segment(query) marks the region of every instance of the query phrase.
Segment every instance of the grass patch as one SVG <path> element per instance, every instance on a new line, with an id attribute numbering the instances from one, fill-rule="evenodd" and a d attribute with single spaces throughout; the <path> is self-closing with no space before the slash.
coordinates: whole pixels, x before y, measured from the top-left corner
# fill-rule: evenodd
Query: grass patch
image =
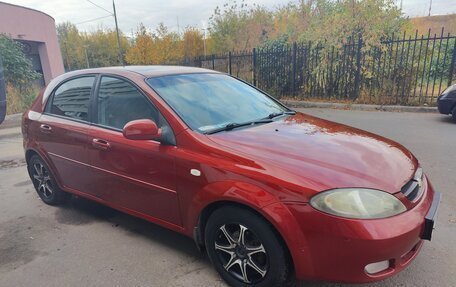
<path id="1" fill-rule="evenodd" d="M 28 108 L 29 108 L 38 94 L 40 89 L 37 85 L 33 85 L 29 87 L 25 88 L 18 88 L 8 84 L 6 88 L 7 110 L 6 111 L 7 115 L 24 112 Z"/>

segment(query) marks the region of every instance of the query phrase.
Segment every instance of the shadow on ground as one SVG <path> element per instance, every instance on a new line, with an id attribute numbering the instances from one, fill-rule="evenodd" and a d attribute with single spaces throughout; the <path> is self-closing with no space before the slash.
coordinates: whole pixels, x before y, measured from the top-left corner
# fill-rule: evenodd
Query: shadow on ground
<path id="1" fill-rule="evenodd" d="M 82 198 L 73 196 L 68 202 L 58 208 L 55 213 L 55 218 L 60 224 L 71 225 L 79 225 L 90 224 L 94 222 L 101 221 L 110 223 L 113 227 L 118 228 L 124 231 L 130 236 L 136 237 L 141 236 L 160 244 L 199 259 L 204 257 L 198 250 L 192 239 L 180 234 L 144 220 L 121 212 L 98 203 Z"/>
<path id="2" fill-rule="evenodd" d="M 452 118 L 451 116 L 443 116 L 440 118 L 439 119 L 441 122 L 451 124 L 456 125 L 456 123 Z"/>
<path id="3" fill-rule="evenodd" d="M 78 225 L 91 224 L 97 222 L 105 222 L 125 232 L 130 236 L 136 237 L 140 236 L 159 244 L 168 247 L 192 257 L 195 259 L 202 259 L 207 265 L 211 265 L 205 254 L 200 253 L 196 247 L 192 239 L 173 231 L 164 228 L 139 218 L 134 217 L 98 203 L 79 197 L 74 196 L 66 203 L 58 207 L 55 213 L 55 218 L 60 224 L 69 225 Z M 342 285 L 320 282 L 297 282 L 289 286 L 324 287 L 333 287 Z"/>

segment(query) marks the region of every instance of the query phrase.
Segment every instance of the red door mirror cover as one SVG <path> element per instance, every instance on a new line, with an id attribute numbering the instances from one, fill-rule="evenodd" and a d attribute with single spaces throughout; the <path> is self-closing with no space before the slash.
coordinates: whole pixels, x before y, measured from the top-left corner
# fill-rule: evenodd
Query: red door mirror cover
<path id="1" fill-rule="evenodd" d="M 129 122 L 125 125 L 123 129 L 123 133 L 124 137 L 133 140 L 156 140 L 160 139 L 162 132 L 161 130 L 153 120 L 147 119 L 141 119 L 135 120 Z"/>

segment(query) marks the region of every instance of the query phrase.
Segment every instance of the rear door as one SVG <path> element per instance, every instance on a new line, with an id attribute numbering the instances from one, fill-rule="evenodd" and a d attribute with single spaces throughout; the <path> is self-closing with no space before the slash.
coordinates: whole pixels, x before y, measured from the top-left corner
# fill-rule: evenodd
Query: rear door
<path id="1" fill-rule="evenodd" d="M 38 140 L 41 146 L 47 154 L 57 173 L 58 178 L 65 188 L 75 190 L 82 192 L 87 192 L 86 184 L 87 182 L 89 159 L 88 161 L 87 140 L 87 135 L 89 127 L 90 117 L 89 119 L 90 112 L 89 108 L 96 77 L 95 75 L 89 75 L 70 79 L 62 83 L 54 90 L 49 99 L 44 113 L 39 120 Z"/>
<path id="2" fill-rule="evenodd" d="M 139 119 L 150 119 L 155 121 L 160 128 L 165 129 L 170 127 L 158 110 L 144 94 L 131 82 L 123 78 L 108 76 L 102 76 L 99 82 L 98 94 L 94 102 L 94 120 L 89 132 L 89 140 L 92 144 L 88 147 L 91 166 L 91 173 L 90 188 L 92 193 L 97 193 L 99 197 L 119 207 L 126 208 L 142 214 L 180 226 L 181 225 L 176 188 L 175 160 L 171 153 L 175 146 L 162 144 L 158 141 L 148 140 L 129 140 L 123 136 L 122 129 L 127 122 Z"/>

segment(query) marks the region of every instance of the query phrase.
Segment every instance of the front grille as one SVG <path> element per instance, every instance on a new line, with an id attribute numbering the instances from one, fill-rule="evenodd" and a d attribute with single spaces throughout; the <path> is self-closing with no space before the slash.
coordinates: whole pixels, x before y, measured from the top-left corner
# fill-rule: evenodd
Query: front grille
<path id="1" fill-rule="evenodd" d="M 418 199 L 421 195 L 423 191 L 423 185 L 424 175 L 422 169 L 423 168 L 418 168 L 413 177 L 413 178 L 402 187 L 401 192 L 405 197 L 411 201 Z"/>

